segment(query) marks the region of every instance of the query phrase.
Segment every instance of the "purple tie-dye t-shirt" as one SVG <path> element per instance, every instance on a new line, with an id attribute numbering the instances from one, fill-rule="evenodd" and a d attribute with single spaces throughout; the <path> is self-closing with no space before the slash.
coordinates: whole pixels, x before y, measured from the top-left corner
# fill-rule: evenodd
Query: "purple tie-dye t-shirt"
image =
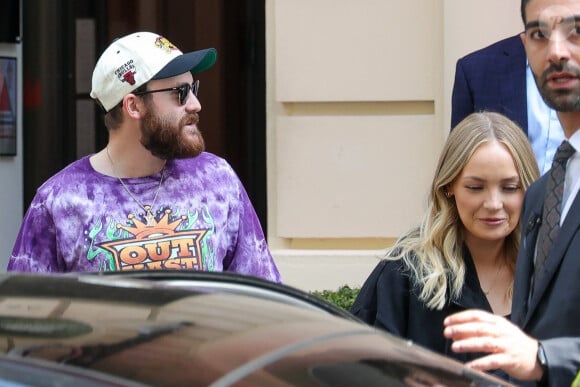
<path id="1" fill-rule="evenodd" d="M 88 156 L 74 162 L 52 177 L 40 187 L 25 216 L 8 265 L 10 271 L 50 272 L 160 270 L 172 269 L 181 270 L 230 271 L 280 282 L 280 275 L 267 246 L 259 220 L 243 186 L 230 165 L 224 160 L 210 153 L 203 153 L 195 158 L 168 161 L 155 204 L 151 210 L 154 220 L 147 223 L 145 210 L 132 198 L 117 178 L 104 175 L 95 171 L 90 164 Z M 144 206 L 151 205 L 159 185 L 161 173 L 146 177 L 124 179 L 125 185 Z"/>

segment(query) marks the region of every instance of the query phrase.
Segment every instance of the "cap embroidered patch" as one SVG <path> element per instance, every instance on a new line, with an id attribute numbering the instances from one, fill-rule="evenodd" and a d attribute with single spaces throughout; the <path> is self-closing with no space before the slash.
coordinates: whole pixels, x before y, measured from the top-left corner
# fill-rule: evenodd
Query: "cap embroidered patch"
<path id="1" fill-rule="evenodd" d="M 133 60 L 130 60 L 130 61 L 124 64 L 116 70 L 115 71 L 116 76 L 117 74 L 118 79 L 124 82 L 128 82 L 131 86 L 135 84 L 135 77 L 134 79 L 135 72 L 135 68 Z"/>

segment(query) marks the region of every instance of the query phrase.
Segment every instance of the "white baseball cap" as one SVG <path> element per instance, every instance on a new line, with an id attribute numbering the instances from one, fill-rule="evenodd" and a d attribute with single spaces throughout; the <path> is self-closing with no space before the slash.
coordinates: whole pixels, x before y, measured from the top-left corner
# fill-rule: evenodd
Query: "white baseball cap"
<path id="1" fill-rule="evenodd" d="M 157 34 L 149 32 L 138 32 L 123 37 L 116 40 L 106 49 L 97 62 L 92 77 L 92 89 L 90 95 L 107 112 L 117 105 L 126 95 L 152 79 L 160 79 L 172 77 L 189 71 L 193 74 L 209 69 L 216 62 L 217 54 L 215 49 L 211 48 L 190 52 L 185 54 L 165 38 Z"/>

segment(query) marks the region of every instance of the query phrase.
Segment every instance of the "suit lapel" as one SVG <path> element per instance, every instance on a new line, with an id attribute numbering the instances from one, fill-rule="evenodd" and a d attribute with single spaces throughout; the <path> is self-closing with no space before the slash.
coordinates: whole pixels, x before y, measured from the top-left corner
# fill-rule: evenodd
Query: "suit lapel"
<path id="1" fill-rule="evenodd" d="M 546 274 L 542 279 L 531 298 L 526 317 L 526 323 L 532 314 L 560 266 L 568 248 L 580 224 L 580 193 L 578 193 L 575 198 L 573 203 L 568 212 L 557 237 L 554 243 L 546 264 Z"/>
<path id="2" fill-rule="evenodd" d="M 501 103 L 507 115 L 513 118 L 522 128 L 527 133 L 527 126 L 528 122 L 527 111 L 526 80 L 526 57 L 523 45 L 518 37 L 510 46 L 505 49 L 501 58 L 505 63 L 503 67 L 505 69 L 500 87 L 501 93 Z"/>
<path id="3" fill-rule="evenodd" d="M 526 210 L 522 222 L 522 237 L 520 249 L 516 265 L 516 278 L 514 284 L 514 294 L 513 301 L 512 320 L 521 327 L 527 319 L 530 298 L 529 297 L 534 269 L 534 261 L 535 249 L 543 205 L 543 199 L 545 191 L 545 176 L 533 186 L 529 188 L 526 194 Z"/>

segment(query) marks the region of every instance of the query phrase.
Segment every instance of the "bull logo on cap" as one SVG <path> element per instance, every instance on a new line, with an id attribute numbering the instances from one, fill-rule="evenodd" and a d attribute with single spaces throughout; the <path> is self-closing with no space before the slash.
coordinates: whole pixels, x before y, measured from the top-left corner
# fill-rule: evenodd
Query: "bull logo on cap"
<path id="1" fill-rule="evenodd" d="M 135 83 L 135 72 L 133 71 L 129 71 L 125 73 L 124 73 L 122 77 L 124 81 L 129 83 L 130 85 L 134 85 Z"/>
<path id="2" fill-rule="evenodd" d="M 136 83 L 135 79 L 136 69 L 133 58 L 115 70 L 115 75 L 120 81 L 130 83 L 128 84 L 133 85 Z"/>

